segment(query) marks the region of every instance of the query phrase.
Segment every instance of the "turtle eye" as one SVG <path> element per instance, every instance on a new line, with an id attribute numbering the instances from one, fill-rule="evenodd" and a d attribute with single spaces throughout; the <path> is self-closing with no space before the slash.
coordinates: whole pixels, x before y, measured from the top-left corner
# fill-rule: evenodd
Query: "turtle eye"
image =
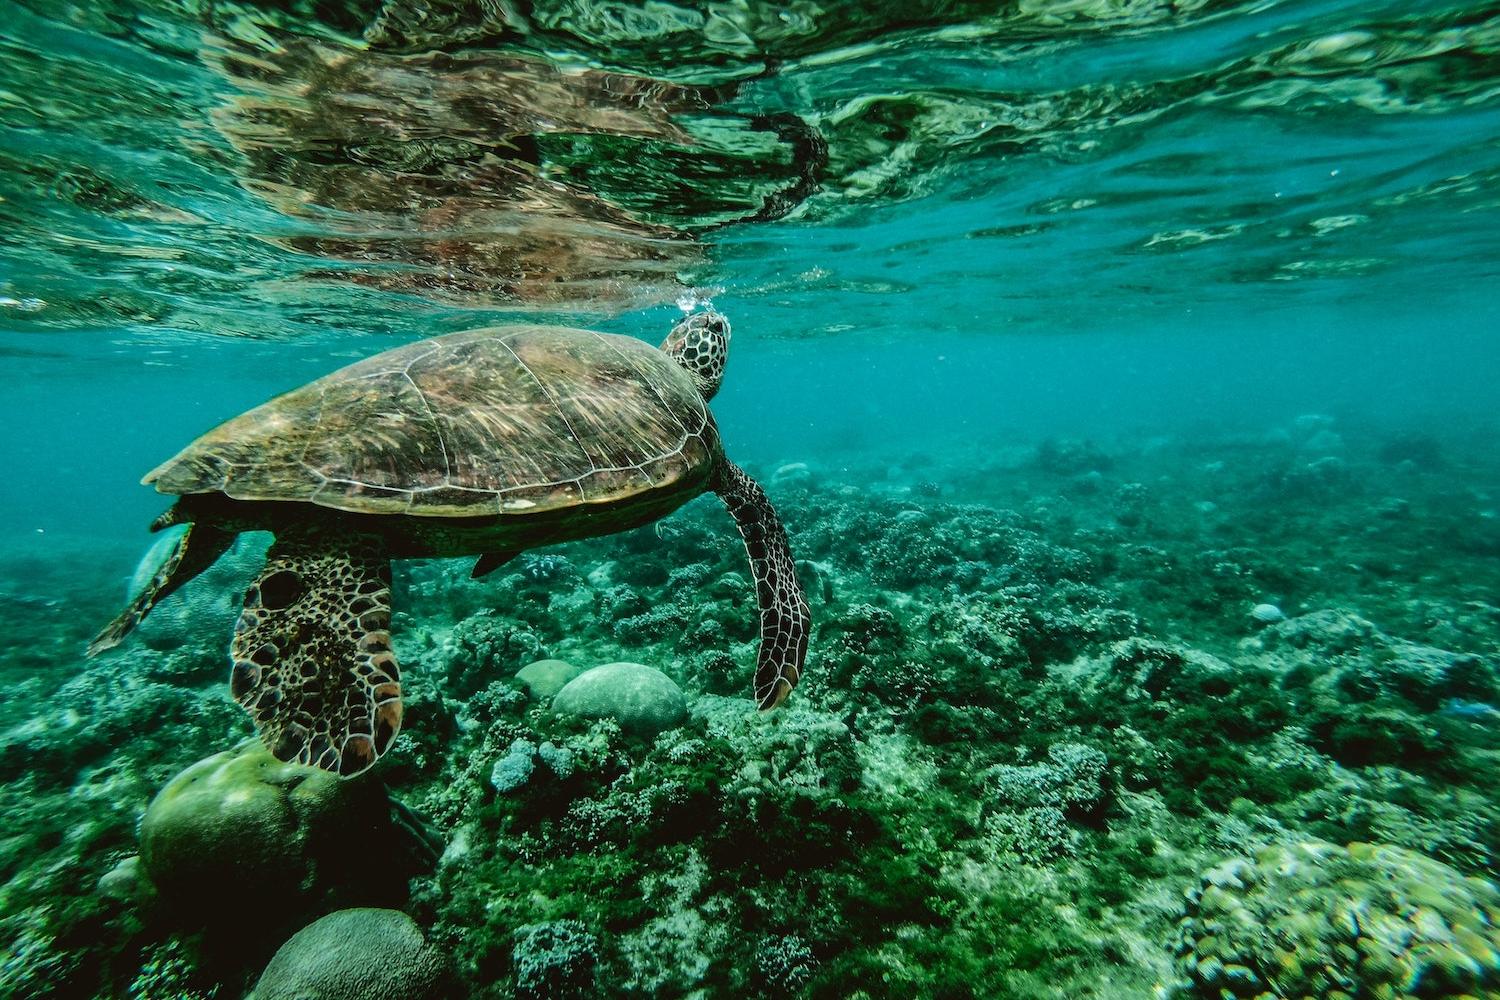
<path id="1" fill-rule="evenodd" d="M 712 333 L 722 335 L 725 331 L 725 326 L 722 320 L 716 318 L 709 321 L 708 328 Z"/>

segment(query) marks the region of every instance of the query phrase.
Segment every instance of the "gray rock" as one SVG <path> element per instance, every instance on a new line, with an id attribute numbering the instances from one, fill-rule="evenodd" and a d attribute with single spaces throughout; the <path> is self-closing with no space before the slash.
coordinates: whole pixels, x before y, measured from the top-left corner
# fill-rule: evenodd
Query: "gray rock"
<path id="1" fill-rule="evenodd" d="M 132 901 L 149 892 L 150 884 L 144 877 L 141 867 L 141 861 L 138 855 L 131 855 L 121 861 L 99 878 L 96 886 L 98 893 L 102 896 L 124 902 Z"/>
<path id="2" fill-rule="evenodd" d="M 521 668 L 516 674 L 516 678 L 526 689 L 533 699 L 543 702 L 549 701 L 571 681 L 585 672 L 584 668 L 575 666 L 564 661 L 555 659 L 544 659 L 529 664 Z"/>
<path id="3" fill-rule="evenodd" d="M 659 670 L 642 664 L 620 662 L 599 666 L 587 671 L 568 683 L 554 698 L 552 708 L 557 713 L 597 719 L 615 719 L 625 731 L 649 736 L 681 724 L 687 720 L 687 707 L 683 693 L 676 683 Z"/>
<path id="4" fill-rule="evenodd" d="M 399 910 L 361 908 L 336 911 L 299 930 L 278 950 L 265 969 L 249 1000 L 365 1000 L 378 997 L 382 1000 L 434 1000 L 443 994 L 447 978 L 446 963 L 441 954 L 428 944 L 416 922 Z"/>
<path id="5" fill-rule="evenodd" d="M 1379 630 L 1370 622 L 1349 611 L 1342 609 L 1324 609 L 1304 614 L 1272 625 L 1262 634 L 1268 649 L 1283 644 L 1292 648 L 1312 650 L 1328 655 L 1339 655 L 1357 652 L 1381 640 Z"/>
<path id="6" fill-rule="evenodd" d="M 1274 624 L 1285 620 L 1286 616 L 1278 606 L 1268 603 L 1261 603 L 1253 607 L 1250 613 L 1251 620 L 1258 624 L 1265 625 Z"/>
<path id="7" fill-rule="evenodd" d="M 812 470 L 805 462 L 791 462 L 780 466 L 771 474 L 771 481 L 779 485 L 807 485 L 813 480 Z"/>

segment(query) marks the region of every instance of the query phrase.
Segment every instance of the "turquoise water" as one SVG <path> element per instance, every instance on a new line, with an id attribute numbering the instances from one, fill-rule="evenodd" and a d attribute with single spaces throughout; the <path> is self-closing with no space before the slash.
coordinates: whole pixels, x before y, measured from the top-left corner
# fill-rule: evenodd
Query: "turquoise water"
<path id="1" fill-rule="evenodd" d="M 410 913 L 447 977 L 421 996 L 1500 996 L 1496 712 L 1500 647 L 1500 348 L 1500 9 L 1482 4 L 1045 2 L 908 4 L 532 2 L 124 3 L 0 0 L 0 463 L 12 473 L 0 507 L 0 782 L 15 831 L 0 835 L 0 996 L 242 997 L 293 932 L 331 911 L 367 904 Z M 660 342 L 685 311 L 710 303 L 734 323 L 727 378 L 713 405 L 727 453 L 762 482 L 786 525 L 814 620 L 806 677 L 782 710 L 748 713 L 756 604 L 732 521 L 708 498 L 638 531 L 529 554 L 479 583 L 456 561 L 396 565 L 394 634 L 409 716 L 391 757 L 358 781 L 400 806 L 377 890 L 338 873 L 359 851 L 318 841 L 317 820 L 284 803 L 214 828 L 182 853 L 214 859 L 246 838 L 282 848 L 188 878 L 235 902 L 206 913 L 149 845 L 147 804 L 182 770 L 255 734 L 228 696 L 226 645 L 260 552 L 236 549 L 112 654 L 85 661 L 82 648 L 119 608 L 164 502 L 139 477 L 215 424 L 359 358 L 440 333 L 522 322 L 575 325 Z M 514 676 L 538 659 L 651 664 L 682 689 L 687 721 L 656 736 L 570 718 Z M 366 816 L 332 790 L 321 823 Z M 262 774 L 256 792 L 274 798 L 305 778 Z M 386 968 L 387 942 L 357 960 Z"/>

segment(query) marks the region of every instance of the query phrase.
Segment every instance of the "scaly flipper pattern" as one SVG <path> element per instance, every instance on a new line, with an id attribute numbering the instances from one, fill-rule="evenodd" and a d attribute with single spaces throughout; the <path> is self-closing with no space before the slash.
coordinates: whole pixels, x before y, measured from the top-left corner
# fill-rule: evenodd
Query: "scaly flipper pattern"
<path id="1" fill-rule="evenodd" d="M 123 611 L 91 641 L 86 653 L 90 658 L 119 644 L 160 601 L 208 568 L 231 546 L 236 534 L 206 524 L 192 524 L 145 587 Z M 165 514 L 159 523 L 170 524 Z"/>
<path id="2" fill-rule="evenodd" d="M 808 645 L 810 618 L 808 606 L 796 575 L 794 562 L 784 529 L 761 486 L 726 458 L 717 473 L 713 487 L 739 527 L 749 557 L 756 588 L 761 628 L 761 639 L 753 690 L 759 708 L 770 709 L 781 703 L 799 681 Z"/>
<path id="3" fill-rule="evenodd" d="M 277 758 L 315 766 L 347 777 L 367 769 L 384 753 L 400 729 L 402 712 L 398 666 L 390 641 L 391 596 L 389 559 L 378 538 L 301 529 L 280 533 L 259 576 L 248 590 L 232 644 L 231 691 L 236 701 L 252 714 L 265 744 Z"/>

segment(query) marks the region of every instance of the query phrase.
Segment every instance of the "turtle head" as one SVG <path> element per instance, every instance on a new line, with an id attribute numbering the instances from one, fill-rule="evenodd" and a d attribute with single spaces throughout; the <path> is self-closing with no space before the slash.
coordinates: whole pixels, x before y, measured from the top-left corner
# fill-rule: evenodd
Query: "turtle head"
<path id="1" fill-rule="evenodd" d="M 712 309 L 687 316 L 674 327 L 660 349 L 688 372 L 705 400 L 711 399 L 719 389 L 725 367 L 731 330 L 729 320 Z"/>

